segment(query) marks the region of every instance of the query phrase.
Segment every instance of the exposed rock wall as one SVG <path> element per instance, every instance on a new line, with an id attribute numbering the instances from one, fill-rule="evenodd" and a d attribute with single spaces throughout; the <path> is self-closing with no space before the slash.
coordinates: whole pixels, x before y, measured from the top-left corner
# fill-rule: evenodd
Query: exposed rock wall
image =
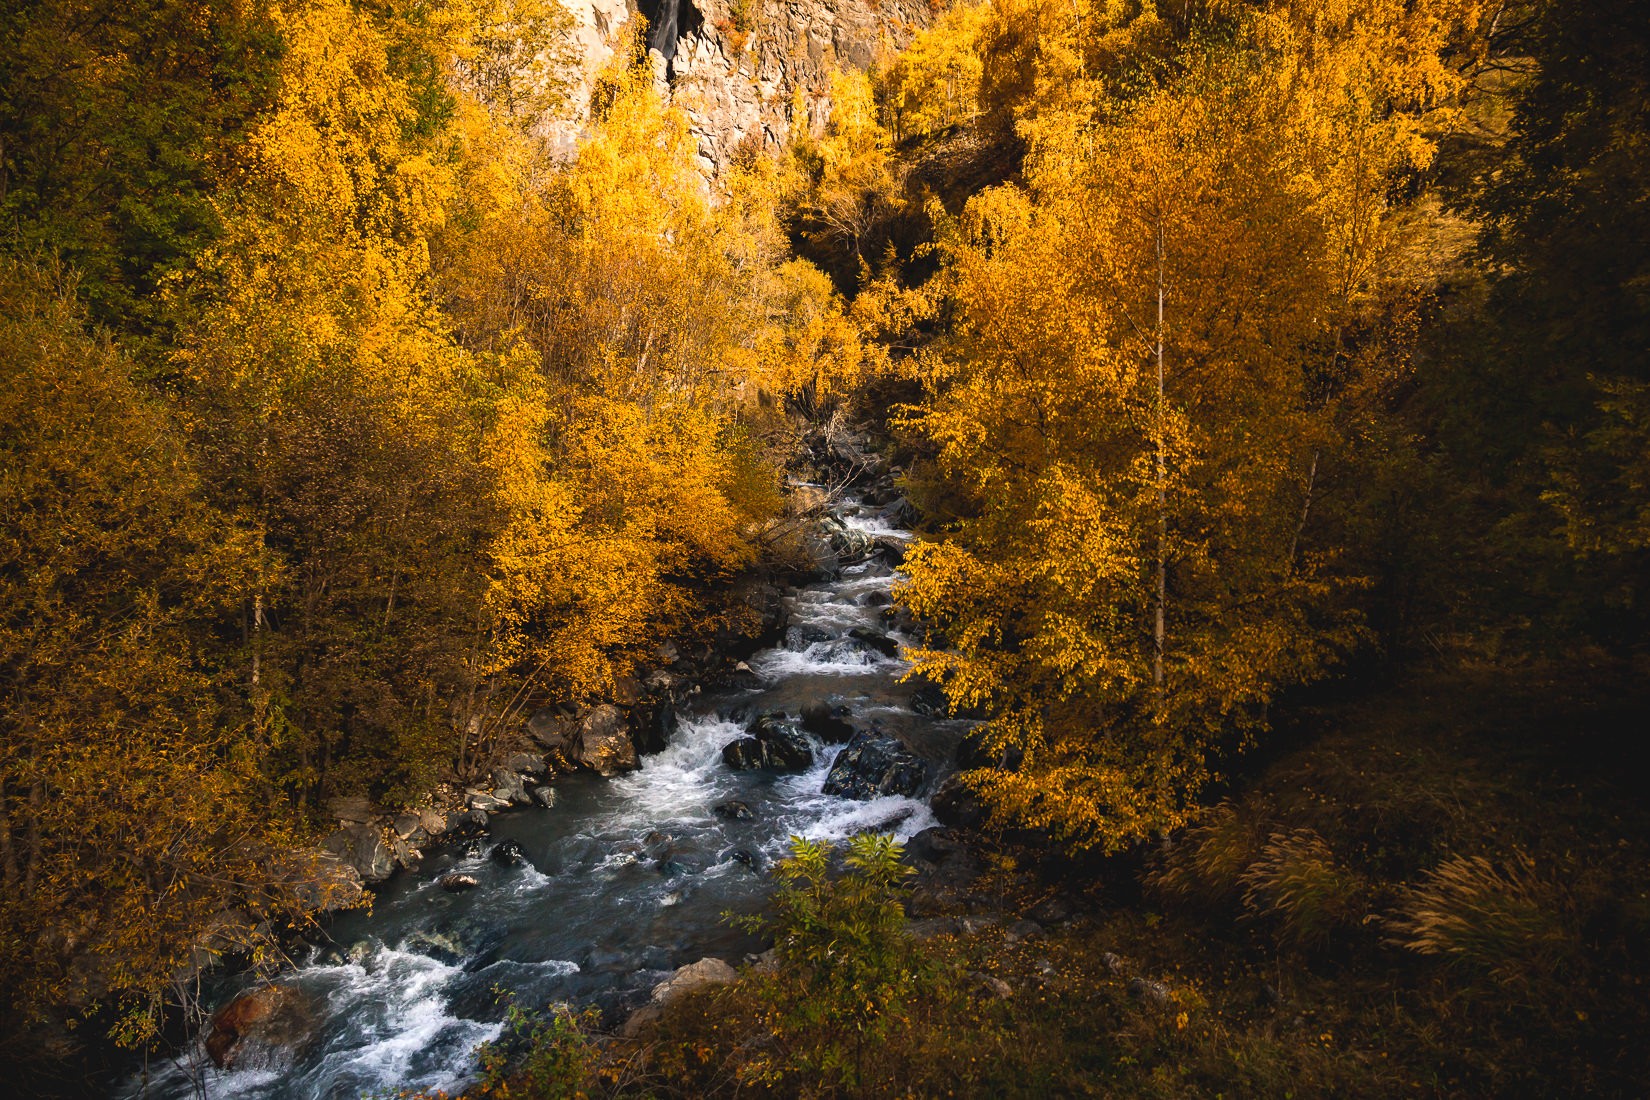
<path id="1" fill-rule="evenodd" d="M 741 146 L 771 151 L 782 146 L 790 133 L 799 89 L 810 132 L 818 132 L 829 116 L 829 72 L 838 66 L 868 69 L 882 53 L 897 51 L 932 20 L 936 5 L 927 0 L 639 0 L 563 0 L 576 20 L 575 42 L 583 59 L 582 83 L 574 98 L 580 117 L 553 128 L 559 146 L 569 149 L 575 144 L 596 72 L 610 59 L 637 14 L 648 20 L 647 44 L 657 78 L 673 102 L 687 113 L 698 141 L 701 165 L 709 176 L 722 173 Z"/>

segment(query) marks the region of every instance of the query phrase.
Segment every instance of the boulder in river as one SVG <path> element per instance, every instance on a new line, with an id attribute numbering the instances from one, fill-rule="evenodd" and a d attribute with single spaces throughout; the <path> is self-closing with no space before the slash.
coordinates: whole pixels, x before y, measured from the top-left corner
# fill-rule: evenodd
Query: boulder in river
<path id="1" fill-rule="evenodd" d="M 863 646 L 887 658 L 897 658 L 900 650 L 899 643 L 886 635 L 863 628 L 853 628 L 848 636 Z"/>
<path id="2" fill-rule="evenodd" d="M 394 856 L 378 828 L 367 824 L 357 824 L 339 830 L 330 835 L 323 844 L 324 849 L 357 871 L 362 881 L 368 884 L 385 882 L 395 871 Z"/>
<path id="3" fill-rule="evenodd" d="M 513 839 L 507 838 L 494 845 L 489 854 L 490 859 L 495 863 L 504 866 L 518 866 L 525 863 L 526 859 L 520 844 Z"/>
<path id="4" fill-rule="evenodd" d="M 242 995 L 220 1009 L 213 1017 L 205 1044 L 208 1055 L 218 1068 L 246 1067 L 287 1056 L 302 1046 L 313 1036 L 315 1019 L 314 1005 L 309 998 L 293 987 L 273 983 Z"/>
<path id="5" fill-rule="evenodd" d="M 577 763 L 607 778 L 638 767 L 636 751 L 624 713 L 611 704 L 604 704 L 589 711 L 580 721 L 573 755 Z"/>
<path id="6" fill-rule="evenodd" d="M 893 737 L 878 731 L 861 731 L 852 738 L 839 754 L 828 774 L 822 789 L 823 793 L 862 801 L 888 795 L 914 795 L 927 777 L 926 763 Z"/>
<path id="7" fill-rule="evenodd" d="M 841 744 L 851 739 L 856 731 L 854 726 L 848 721 L 851 713 L 847 707 L 827 701 L 808 705 L 802 709 L 801 724 L 803 729 L 828 743 Z"/>
<path id="8" fill-rule="evenodd" d="M 530 794 L 535 803 L 544 808 L 551 808 L 556 804 L 557 796 L 555 790 L 548 786 L 537 786 L 532 789 Z"/>
<path id="9" fill-rule="evenodd" d="M 478 887 L 479 881 L 473 876 L 465 873 L 454 872 L 443 875 L 436 880 L 438 884 L 445 892 L 454 893 L 466 891 Z"/>
<path id="10" fill-rule="evenodd" d="M 713 811 L 716 815 L 727 820 L 738 821 L 750 821 L 755 819 L 755 815 L 747 803 L 737 800 L 730 800 L 713 806 Z"/>
<path id="11" fill-rule="evenodd" d="M 722 755 L 725 763 L 736 770 L 763 768 L 779 771 L 798 771 L 807 769 L 813 762 L 813 748 L 801 726 L 783 714 L 767 714 L 758 718 L 750 727 L 751 735 L 733 742 L 724 747 Z"/>

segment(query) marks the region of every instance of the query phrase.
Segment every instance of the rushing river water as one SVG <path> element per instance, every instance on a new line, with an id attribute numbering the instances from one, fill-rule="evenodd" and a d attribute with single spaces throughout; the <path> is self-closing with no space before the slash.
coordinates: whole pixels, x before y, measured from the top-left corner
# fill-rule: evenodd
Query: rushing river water
<path id="1" fill-rule="evenodd" d="M 925 801 L 960 733 L 954 724 L 921 718 L 910 710 L 911 687 L 896 683 L 907 667 L 849 638 L 855 628 L 886 632 L 881 609 L 894 576 L 888 565 L 876 559 L 844 569 L 840 577 L 798 588 L 787 599 L 791 626 L 785 646 L 757 653 L 749 662 L 762 688 L 707 694 L 685 705 L 674 741 L 632 773 L 609 781 L 579 775 L 557 782 L 558 804 L 551 810 L 525 809 L 498 816 L 481 851 L 454 846 L 432 849 L 419 872 L 400 874 L 379 891 L 371 912 L 343 914 L 328 927 L 332 943 L 312 950 L 288 980 L 316 1004 L 320 1024 L 312 1039 L 287 1060 L 222 1073 L 211 1068 L 197 1042 L 178 1060 L 152 1066 L 119 1090 L 122 1097 L 347 1098 L 406 1089 L 457 1089 L 470 1079 L 475 1045 L 497 1036 L 504 1009 L 495 990 L 511 990 L 528 1007 L 559 1001 L 600 1006 L 614 1019 L 641 1002 L 673 968 L 711 955 L 738 962 L 758 944 L 726 923 L 724 913 L 758 911 L 772 886 L 764 868 L 785 854 L 790 835 L 836 839 L 871 829 L 908 837 L 934 823 Z M 878 723 L 930 761 L 928 785 L 916 799 L 890 796 L 861 803 L 824 795 L 821 786 L 839 747 L 815 744 L 815 766 L 796 775 L 731 771 L 721 762 L 721 747 L 743 734 L 751 717 L 827 700 L 848 706 L 856 727 Z M 849 503 L 836 511 L 849 526 L 867 533 L 902 536 L 877 509 Z M 519 842 L 528 865 L 505 868 L 486 859 L 485 848 L 507 838 Z M 442 891 L 436 878 L 455 869 L 475 876 L 480 887 L 458 895 Z M 752 821 L 724 821 L 712 808 L 727 799 L 744 800 L 755 813 Z M 250 982 L 227 980 L 216 993 L 221 1004 Z"/>

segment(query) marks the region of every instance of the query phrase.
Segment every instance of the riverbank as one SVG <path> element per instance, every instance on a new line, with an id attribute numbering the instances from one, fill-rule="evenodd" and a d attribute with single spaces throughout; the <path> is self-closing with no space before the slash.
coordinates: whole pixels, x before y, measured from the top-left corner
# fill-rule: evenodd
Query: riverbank
<path id="1" fill-rule="evenodd" d="M 1581 660 L 1565 664 L 1460 667 L 1419 672 L 1398 684 L 1299 702 L 1281 716 L 1280 748 L 1252 766 L 1205 824 L 1151 851 L 1080 867 L 1001 837 L 925 834 L 910 846 L 919 886 L 906 901 L 922 987 L 866 1051 L 855 1088 L 825 1086 L 822 1094 L 1005 1096 L 1087 1095 L 1636 1096 L 1649 1066 L 1637 1037 L 1650 1015 L 1645 996 L 1650 920 L 1650 824 L 1629 755 L 1649 705 L 1641 668 Z M 774 1049 L 769 973 L 749 968 L 738 982 L 685 993 L 631 1040 L 603 1041 L 587 1082 L 593 1095 L 820 1094 L 819 1076 L 752 1080 L 753 1051 L 801 1064 L 813 1031 L 788 1035 L 789 1054 Z M 977 871 L 946 897 L 923 888 L 938 872 Z"/>

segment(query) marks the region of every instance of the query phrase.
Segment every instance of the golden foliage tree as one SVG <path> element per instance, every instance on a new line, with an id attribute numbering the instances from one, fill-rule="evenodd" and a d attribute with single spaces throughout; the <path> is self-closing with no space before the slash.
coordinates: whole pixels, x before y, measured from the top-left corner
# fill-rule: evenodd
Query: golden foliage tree
<path id="1" fill-rule="evenodd" d="M 1404 366 L 1379 278 L 1390 252 L 1383 181 L 1428 157 L 1420 120 L 1448 91 L 1434 22 L 1413 31 L 1403 6 L 1353 12 L 1328 3 L 1273 10 L 1246 20 L 1234 45 L 1190 48 L 1165 79 L 1131 89 L 1114 81 L 1065 82 L 1019 124 L 1033 144 L 1026 189 L 1002 187 L 972 200 L 949 245 L 955 336 L 929 360 L 929 399 L 912 423 L 939 451 L 931 497 L 955 518 L 947 537 L 913 553 L 903 598 L 938 626 L 937 643 L 917 653 L 919 669 L 941 679 L 954 701 L 991 712 L 990 738 L 1025 749 L 1025 768 L 976 776 L 981 791 L 1015 816 L 1079 846 L 1115 847 L 1186 820 L 1222 755 L 1259 730 L 1278 689 L 1316 677 L 1352 639 L 1357 626 L 1335 594 L 1356 581 L 1311 534 L 1328 464 L 1356 444 L 1360 401 Z"/>

